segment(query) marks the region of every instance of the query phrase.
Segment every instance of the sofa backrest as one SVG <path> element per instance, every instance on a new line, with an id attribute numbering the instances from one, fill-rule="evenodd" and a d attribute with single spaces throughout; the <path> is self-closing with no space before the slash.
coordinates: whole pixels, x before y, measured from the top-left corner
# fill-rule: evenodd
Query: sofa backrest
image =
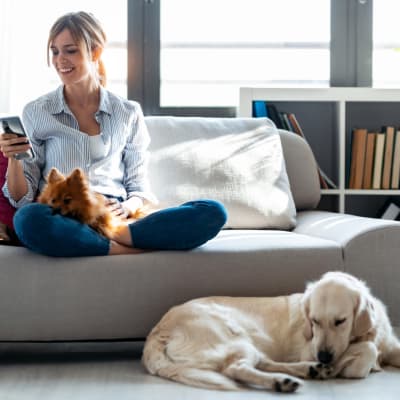
<path id="1" fill-rule="evenodd" d="M 299 136 L 291 132 L 280 130 L 279 132 L 286 169 L 294 204 L 297 210 L 301 210 L 314 209 L 318 204 L 320 200 L 320 189 L 315 158 L 307 142 Z M 205 126 L 209 126 L 215 129 L 226 130 L 228 125 L 232 127 L 233 133 L 242 131 L 244 126 L 252 129 L 256 126 L 271 125 L 270 120 L 262 119 L 239 118 L 231 119 L 227 124 L 226 119 L 221 119 L 220 125 L 217 119 L 211 119 L 184 117 L 145 117 L 146 122 L 152 141 L 150 148 L 151 153 L 172 144 L 175 139 L 175 130 L 188 130 L 188 137 L 192 137 L 194 132 L 203 132 Z M 212 137 L 213 134 L 206 131 L 205 134 Z M 192 127 L 192 124 L 200 125 Z M 154 177 L 150 176 L 152 182 Z M 166 135 L 162 135 L 165 131 Z"/>

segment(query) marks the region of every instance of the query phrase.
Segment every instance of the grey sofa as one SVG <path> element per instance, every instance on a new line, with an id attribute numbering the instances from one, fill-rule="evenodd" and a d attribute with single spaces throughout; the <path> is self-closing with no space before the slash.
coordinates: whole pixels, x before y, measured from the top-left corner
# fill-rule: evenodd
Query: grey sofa
<path id="1" fill-rule="evenodd" d="M 296 225 L 292 230 L 257 229 L 225 229 L 215 238 L 199 248 L 189 252 L 152 252 L 136 255 L 78 258 L 52 258 L 35 254 L 22 247 L 0 246 L 0 341 L 47 341 L 143 339 L 163 314 L 172 306 L 192 298 L 211 295 L 252 296 L 277 296 L 304 290 L 305 284 L 329 270 L 344 270 L 365 280 L 372 289 L 386 304 L 394 324 L 400 325 L 400 247 L 400 223 L 315 210 L 320 199 L 319 184 L 312 152 L 304 140 L 292 133 L 279 131 L 290 185 L 297 211 Z M 151 137 L 163 127 L 164 120 L 148 117 L 147 122 Z M 165 117 L 165 125 L 172 119 Z M 200 119 L 191 119 L 194 125 Z"/>

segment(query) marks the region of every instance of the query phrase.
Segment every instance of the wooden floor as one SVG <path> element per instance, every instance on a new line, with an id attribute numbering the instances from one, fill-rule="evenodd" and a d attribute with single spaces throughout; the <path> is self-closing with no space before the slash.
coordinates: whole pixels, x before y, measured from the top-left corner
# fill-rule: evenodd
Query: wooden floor
<path id="1" fill-rule="evenodd" d="M 113 344 L 95 343 L 93 344 L 22 344 L 18 345 L 0 344 L 0 400 L 7 400 L 132 400 L 211 400 L 266 400 L 284 396 L 288 396 L 300 400 L 340 399 L 385 400 L 398 399 L 400 390 L 400 370 L 392 369 L 372 374 L 366 380 L 345 380 L 309 381 L 294 395 L 277 394 L 255 389 L 238 392 L 220 392 L 194 388 L 147 375 L 140 364 L 142 343 L 117 343 Z"/>

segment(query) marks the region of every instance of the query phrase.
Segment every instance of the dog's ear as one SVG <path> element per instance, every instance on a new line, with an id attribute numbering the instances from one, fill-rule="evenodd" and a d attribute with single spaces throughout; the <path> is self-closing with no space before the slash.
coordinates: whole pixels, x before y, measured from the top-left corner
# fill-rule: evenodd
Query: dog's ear
<path id="1" fill-rule="evenodd" d="M 62 181 L 65 179 L 64 177 L 57 168 L 53 167 L 50 171 L 47 177 L 47 182 L 50 183 L 54 183 Z"/>
<path id="2" fill-rule="evenodd" d="M 302 313 L 303 313 L 304 321 L 303 334 L 306 340 L 309 341 L 313 338 L 313 334 L 312 325 L 309 315 L 310 292 L 310 288 L 309 287 L 304 294 L 301 301 Z"/>
<path id="3" fill-rule="evenodd" d="M 86 182 L 86 180 L 85 176 L 83 172 L 80 168 L 75 168 L 72 173 L 68 176 L 67 181 L 70 184 L 72 184 L 79 187 L 84 186 Z"/>
<path id="4" fill-rule="evenodd" d="M 356 338 L 359 338 L 373 331 L 376 324 L 376 315 L 372 299 L 358 292 L 358 297 L 356 306 L 355 311 L 352 336 Z"/>

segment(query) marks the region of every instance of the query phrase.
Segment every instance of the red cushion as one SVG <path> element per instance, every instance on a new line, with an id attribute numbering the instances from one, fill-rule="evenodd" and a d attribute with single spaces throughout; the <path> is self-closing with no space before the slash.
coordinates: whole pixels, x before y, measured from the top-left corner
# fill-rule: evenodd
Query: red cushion
<path id="1" fill-rule="evenodd" d="M 13 228 L 13 217 L 16 210 L 9 202 L 7 198 L 3 194 L 2 190 L 3 184 L 4 186 L 6 172 L 8 163 L 7 158 L 6 159 L 0 151 L 0 222 L 5 223 L 8 227 Z"/>

